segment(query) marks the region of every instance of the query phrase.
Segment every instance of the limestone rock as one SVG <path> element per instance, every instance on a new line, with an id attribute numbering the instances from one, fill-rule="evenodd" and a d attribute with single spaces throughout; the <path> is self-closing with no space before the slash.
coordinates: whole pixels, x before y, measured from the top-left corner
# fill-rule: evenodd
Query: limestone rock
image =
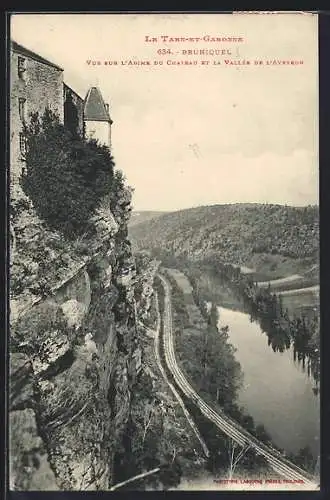
<path id="1" fill-rule="evenodd" d="M 12 411 L 9 415 L 9 426 L 10 430 L 9 441 L 10 454 L 9 467 L 9 485 L 11 490 L 58 490 L 54 474 L 50 467 L 41 437 L 39 436 L 34 411 L 31 409 L 26 409 L 22 411 Z"/>
<path id="2" fill-rule="evenodd" d="M 85 315 L 85 306 L 83 303 L 79 302 L 75 299 L 70 299 L 65 302 L 60 306 L 63 312 L 69 327 L 73 327 L 79 328 Z"/>
<path id="3" fill-rule="evenodd" d="M 25 354 L 17 353 L 12 353 L 10 356 L 10 388 L 9 399 L 10 409 L 13 410 L 24 409 L 32 406 L 33 396 L 33 371 L 31 361 Z"/>
<path id="4" fill-rule="evenodd" d="M 69 341 L 65 336 L 61 336 L 58 331 L 53 331 L 55 332 L 50 333 L 48 338 L 43 342 L 42 348 L 36 356 L 32 360 L 33 368 L 35 375 L 40 375 L 44 372 L 60 358 L 64 356 L 68 351 L 71 351 L 71 347 Z"/>
<path id="5" fill-rule="evenodd" d="M 98 350 L 95 341 L 93 340 L 93 336 L 91 333 L 87 333 L 85 336 L 85 343 L 83 347 L 84 350 L 89 354 L 91 359 L 92 359 L 93 355 L 94 354 L 98 355 Z"/>
<path id="6" fill-rule="evenodd" d="M 97 230 L 100 235 L 104 234 L 109 234 L 113 235 L 117 233 L 118 229 L 118 224 L 115 219 L 113 215 L 109 209 L 99 208 L 96 212 L 95 216 L 93 216 L 92 220 L 95 225 Z"/>

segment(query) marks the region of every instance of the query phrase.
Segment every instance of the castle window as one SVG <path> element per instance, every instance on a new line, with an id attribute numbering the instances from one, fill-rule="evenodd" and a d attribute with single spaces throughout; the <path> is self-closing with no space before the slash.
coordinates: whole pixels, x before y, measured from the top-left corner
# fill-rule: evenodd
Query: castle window
<path id="1" fill-rule="evenodd" d="M 24 79 L 26 68 L 26 59 L 22 57 L 18 56 L 18 75 L 20 79 Z"/>
<path id="2" fill-rule="evenodd" d="M 19 141 L 20 151 L 23 159 L 25 157 L 26 151 L 26 137 L 24 133 L 22 131 L 19 135 Z"/>
<path id="3" fill-rule="evenodd" d="M 24 122 L 26 118 L 26 99 L 24 98 L 20 98 L 18 99 L 19 103 L 19 115 L 22 122 Z"/>

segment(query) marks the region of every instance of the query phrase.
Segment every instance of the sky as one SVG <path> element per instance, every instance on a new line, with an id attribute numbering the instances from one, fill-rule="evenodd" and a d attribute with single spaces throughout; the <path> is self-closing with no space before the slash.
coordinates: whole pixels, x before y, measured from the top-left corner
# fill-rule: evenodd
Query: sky
<path id="1" fill-rule="evenodd" d="M 318 203 L 318 91 L 317 16 L 313 14 L 171 14 L 14 14 L 11 20 L 11 38 L 64 68 L 64 81 L 84 98 L 90 86 L 97 85 L 110 106 L 112 124 L 112 145 L 116 166 L 123 171 L 130 185 L 134 188 L 133 205 L 135 210 L 175 210 L 202 205 L 244 202 L 276 203 L 299 206 Z M 225 54 L 186 55 L 183 50 L 228 50 Z M 303 61 L 303 64 L 267 64 L 267 61 Z M 149 65 L 127 65 L 129 61 L 150 61 Z M 197 60 L 197 65 L 179 65 L 174 62 Z M 199 40 L 169 41 L 170 37 L 194 38 Z M 226 41 L 207 40 L 211 38 L 227 38 Z M 146 41 L 146 37 L 156 37 L 156 42 Z M 105 65 L 105 61 L 118 64 Z"/>

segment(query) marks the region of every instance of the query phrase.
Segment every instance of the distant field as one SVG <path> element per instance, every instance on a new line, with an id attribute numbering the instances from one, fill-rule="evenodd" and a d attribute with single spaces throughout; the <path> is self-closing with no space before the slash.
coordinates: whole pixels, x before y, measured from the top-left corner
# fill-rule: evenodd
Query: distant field
<path id="1" fill-rule="evenodd" d="M 241 273 L 244 274 L 248 275 L 253 274 L 257 271 L 256 270 L 243 265 L 233 265 L 233 267 L 238 268 L 240 268 Z"/>
<path id="2" fill-rule="evenodd" d="M 319 284 L 318 277 L 314 276 L 309 276 L 311 275 L 304 276 L 297 274 L 293 274 L 284 278 L 274 280 L 262 281 L 258 281 L 258 286 L 261 288 L 267 288 L 270 284 L 270 288 L 276 292 L 281 292 L 287 290 L 296 290 L 300 288 L 305 288 L 313 286 Z"/>
<path id="3" fill-rule="evenodd" d="M 319 288 L 317 284 L 312 288 L 308 287 L 297 290 L 296 289 L 285 289 L 283 294 L 278 290 L 273 291 L 281 296 L 283 305 L 288 311 L 291 316 L 303 314 L 309 316 L 313 314 L 315 309 L 319 310 Z M 217 280 L 215 276 L 207 272 L 200 274 L 198 280 L 199 286 L 203 296 L 209 301 L 215 301 L 223 307 L 236 310 L 244 310 L 241 305 L 234 296 L 229 288 Z M 193 314 L 195 306 L 192 294 L 192 288 L 190 283 L 186 276 L 180 271 L 173 269 L 166 269 L 167 272 L 174 278 L 184 294 L 186 306 L 193 325 L 197 326 L 196 318 Z M 288 286 L 297 283 L 293 280 L 283 282 Z M 303 279 L 299 283 L 303 283 Z M 284 280 L 277 280 L 282 282 Z"/>
<path id="4" fill-rule="evenodd" d="M 319 284 L 311 286 L 297 289 L 283 290 L 279 292 L 277 292 L 283 296 L 296 295 L 305 295 L 310 293 L 314 293 L 315 295 L 319 296 Z"/>
<path id="5" fill-rule="evenodd" d="M 292 282 L 299 282 L 302 278 L 302 276 L 297 274 L 293 274 L 293 275 L 282 278 L 269 281 L 263 281 L 258 282 L 259 287 L 267 287 L 270 283 L 272 287 L 281 287 L 281 285 Z"/>
<path id="6" fill-rule="evenodd" d="M 165 268 L 165 271 L 173 278 L 174 278 L 178 285 L 182 290 L 184 294 L 188 296 L 192 303 L 194 303 L 192 292 L 192 287 L 188 279 L 181 271 L 174 269 L 169 268 Z"/>
<path id="7" fill-rule="evenodd" d="M 319 299 L 318 295 L 312 292 L 308 292 L 301 294 L 301 293 L 285 295 L 281 295 L 282 299 L 283 306 L 288 309 L 290 315 L 294 315 L 295 314 L 299 315 L 303 313 L 307 315 L 311 314 L 314 310 L 314 308 L 319 309 Z"/>
<path id="8" fill-rule="evenodd" d="M 281 284 L 280 280 L 284 279 L 284 285 L 288 281 L 300 278 L 301 279 L 306 278 L 308 285 L 317 283 L 319 279 L 318 265 L 313 265 L 312 260 L 290 259 L 276 255 L 271 255 L 267 256 L 260 256 L 259 260 L 255 255 L 251 267 L 256 270 L 248 275 L 255 281 L 262 285 L 264 282 L 264 286 L 268 286 L 269 281 L 276 283 L 277 281 Z"/>
<path id="9" fill-rule="evenodd" d="M 283 305 L 283 306 L 288 309 L 290 315 L 297 315 L 304 314 L 309 315 L 313 313 L 315 309 L 319 309 L 319 286 L 317 278 L 310 273 L 306 273 L 308 276 L 293 275 L 280 279 L 257 283 L 261 287 L 267 287 L 269 283 L 272 291 L 281 296 Z"/>
<path id="10" fill-rule="evenodd" d="M 298 275 L 291 275 L 281 279 L 259 282 L 258 281 L 258 286 L 262 288 L 267 288 L 270 283 L 270 288 L 276 292 L 294 290 L 306 288 L 313 286 L 318 284 L 318 280 L 313 277 L 306 277 Z"/>

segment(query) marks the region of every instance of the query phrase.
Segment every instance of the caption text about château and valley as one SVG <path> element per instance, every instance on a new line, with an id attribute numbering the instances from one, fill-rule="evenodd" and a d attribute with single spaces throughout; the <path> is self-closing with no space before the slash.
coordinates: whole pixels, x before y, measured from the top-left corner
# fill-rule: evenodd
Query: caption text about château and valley
<path id="1" fill-rule="evenodd" d="M 147 67 L 160 68 L 166 68 L 202 66 L 206 68 L 217 67 L 237 68 L 242 67 L 255 67 L 260 68 L 280 66 L 293 68 L 304 64 L 304 60 L 297 54 L 295 58 L 271 57 L 244 56 L 247 41 L 243 36 L 235 35 L 226 36 L 224 35 L 212 36 L 204 33 L 199 36 L 174 36 L 162 34 L 157 36 L 145 35 L 143 42 L 145 47 L 144 54 L 142 58 L 133 54 L 129 57 L 117 58 L 90 58 L 85 61 L 88 66 L 122 67 L 141 68 Z"/>

